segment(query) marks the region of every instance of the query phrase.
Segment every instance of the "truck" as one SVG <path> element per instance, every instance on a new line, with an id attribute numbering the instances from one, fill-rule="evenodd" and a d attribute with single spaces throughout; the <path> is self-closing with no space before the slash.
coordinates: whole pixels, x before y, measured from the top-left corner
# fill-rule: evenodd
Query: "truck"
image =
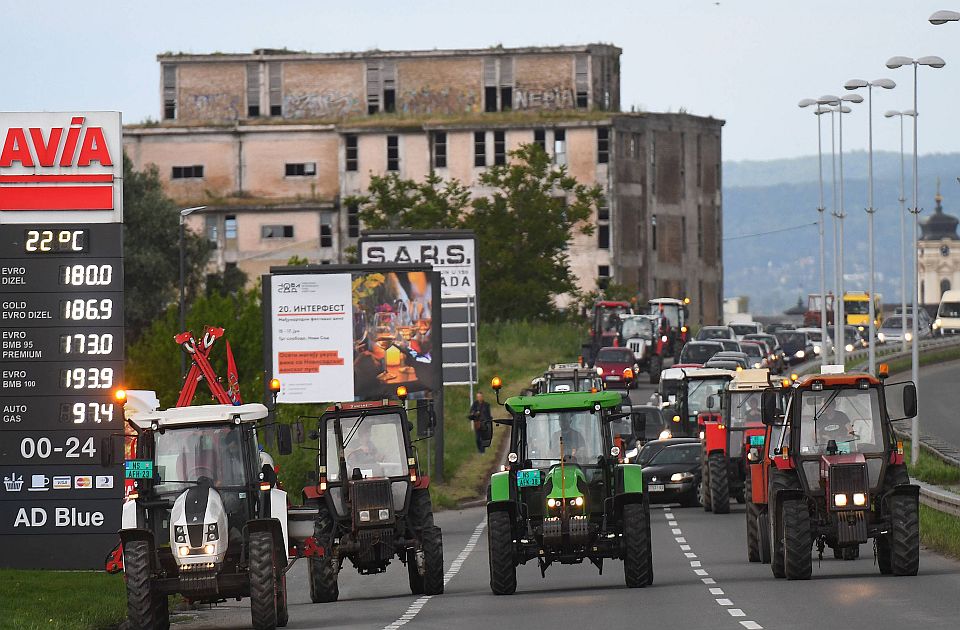
<path id="1" fill-rule="evenodd" d="M 891 422 L 916 416 L 917 405 L 916 387 L 911 381 L 886 385 L 887 365 L 881 364 L 878 376 L 856 372 L 845 372 L 843 366 L 822 366 L 821 373 L 803 376 L 786 388 L 764 390 L 761 401 L 762 417 L 766 430 L 763 457 L 758 446 L 751 446 L 751 474 L 751 502 L 756 505 L 757 526 L 747 538 L 759 546 L 759 554 L 768 554 L 775 578 L 810 579 L 812 572 L 812 546 L 821 558 L 828 545 L 838 559 L 858 558 L 860 545 L 873 538 L 876 562 L 881 574 L 916 575 L 919 567 L 919 486 L 911 484 L 904 460 L 902 443 L 893 434 Z"/>
<path id="2" fill-rule="evenodd" d="M 543 577 L 552 563 L 580 564 L 587 560 L 602 572 L 604 559 L 622 560 L 626 586 L 639 589 L 653 582 L 648 494 L 644 491 L 641 465 L 624 462 L 625 454 L 615 442 L 611 422 L 631 416 L 630 410 L 623 412 L 621 394 L 605 391 L 552 393 L 509 397 L 503 404 L 510 417 L 494 421 L 510 428 L 509 454 L 504 469 L 491 475 L 487 491 L 488 558 L 491 590 L 496 595 L 512 595 L 517 589 L 517 566 L 536 559 Z M 493 385 L 499 399 L 499 382 Z M 643 434 L 634 429 L 634 436 Z"/>
<path id="3" fill-rule="evenodd" d="M 860 291 L 857 292 L 852 291 L 844 293 L 843 299 L 846 324 L 856 326 L 861 333 L 865 331 L 869 326 L 869 318 L 870 298 L 869 293 Z M 883 321 L 881 299 L 880 294 L 875 294 L 873 298 L 874 304 L 875 327 L 879 328 Z"/>

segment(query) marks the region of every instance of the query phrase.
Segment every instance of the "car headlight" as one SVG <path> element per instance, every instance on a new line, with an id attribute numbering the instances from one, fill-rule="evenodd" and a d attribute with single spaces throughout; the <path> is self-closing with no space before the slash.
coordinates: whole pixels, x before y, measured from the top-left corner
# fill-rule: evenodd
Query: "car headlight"
<path id="1" fill-rule="evenodd" d="M 797 352 L 796 350 L 795 356 L 798 358 L 804 358 L 805 354 L 805 351 L 803 350 L 798 350 Z"/>
<path id="2" fill-rule="evenodd" d="M 881 332 L 878 332 L 876 336 L 877 336 L 877 338 L 880 342 L 884 342 L 885 340 L 885 334 Z"/>
<path id="3" fill-rule="evenodd" d="M 847 495 L 843 493 L 839 493 L 834 495 L 834 502 L 835 506 L 840 507 L 846 507 L 848 500 Z"/>
<path id="4" fill-rule="evenodd" d="M 688 472 L 681 473 L 675 473 L 671 475 L 670 480 L 672 482 L 679 482 L 687 480 L 692 479 L 694 475 Z"/>
<path id="5" fill-rule="evenodd" d="M 604 371 L 602 367 L 597 367 L 596 370 L 598 375 L 601 376 L 604 374 Z"/>
<path id="6" fill-rule="evenodd" d="M 913 337 L 912 332 L 907 332 L 905 336 L 906 341 L 912 341 Z"/>
<path id="7" fill-rule="evenodd" d="M 820 347 L 819 345 L 814 347 L 814 353 L 819 355 L 821 352 L 821 345 Z"/>
<path id="8" fill-rule="evenodd" d="M 938 318 L 934 321 L 933 325 L 933 329 L 938 329 L 942 326 L 941 320 L 942 319 Z"/>
<path id="9" fill-rule="evenodd" d="M 668 337 L 665 335 L 664 334 L 661 338 L 661 341 L 665 343 L 668 342 Z"/>
<path id="10" fill-rule="evenodd" d="M 753 365 L 754 368 L 757 369 L 761 368 L 762 366 L 760 362 L 755 362 Z"/>
<path id="11" fill-rule="evenodd" d="M 672 433 L 669 430 L 665 429 L 660 432 L 658 439 L 669 439 L 672 437 Z"/>
<path id="12" fill-rule="evenodd" d="M 865 494 L 861 493 L 855 493 L 853 496 L 854 505 L 859 506 L 864 506 L 866 503 L 866 498 Z"/>
<path id="13" fill-rule="evenodd" d="M 853 352 L 854 350 L 854 346 L 851 344 L 846 344 L 845 349 L 848 352 Z"/>

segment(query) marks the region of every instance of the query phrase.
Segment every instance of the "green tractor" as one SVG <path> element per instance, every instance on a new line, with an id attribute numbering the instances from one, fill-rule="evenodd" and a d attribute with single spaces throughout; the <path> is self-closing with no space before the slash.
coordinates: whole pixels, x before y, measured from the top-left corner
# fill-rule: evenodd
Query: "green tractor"
<path id="1" fill-rule="evenodd" d="M 517 584 L 516 567 L 536 558 L 543 577 L 551 563 L 578 564 L 587 559 L 602 572 L 604 558 L 623 559 L 625 581 L 628 587 L 643 587 L 653 582 L 648 494 L 644 491 L 641 466 L 624 462 L 624 454 L 614 441 L 623 419 L 631 414 L 621 411 L 621 395 L 605 391 L 552 393 L 512 397 L 503 404 L 512 417 L 494 421 L 511 427 L 510 450 L 505 469 L 491 476 L 487 504 L 490 583 L 494 595 L 514 594 Z M 499 398 L 499 378 L 493 384 Z"/>

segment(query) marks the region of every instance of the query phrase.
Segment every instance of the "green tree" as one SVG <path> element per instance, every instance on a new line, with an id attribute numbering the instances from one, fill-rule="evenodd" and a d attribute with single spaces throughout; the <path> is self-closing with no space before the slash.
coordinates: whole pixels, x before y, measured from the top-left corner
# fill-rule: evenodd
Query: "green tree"
<path id="1" fill-rule="evenodd" d="M 451 229 L 460 227 L 465 213 L 470 203 L 470 192 L 456 179 L 445 180 L 433 172 L 422 182 L 401 178 L 395 172 L 384 176 L 372 175 L 367 195 L 347 197 L 344 201 L 345 205 L 359 205 L 359 217 L 365 227 L 372 230 L 395 229 Z"/>
<path id="2" fill-rule="evenodd" d="M 554 299 L 557 295 L 576 291 L 576 281 L 569 267 L 568 244 L 574 233 L 591 234 L 594 228 L 588 221 L 603 195 L 599 186 L 587 187 L 568 174 L 566 167 L 553 165 L 549 155 L 537 144 L 526 144 L 511 152 L 509 164 L 492 166 L 480 176 L 480 184 L 493 190 L 491 195 L 473 200 L 473 213 L 467 216 L 461 225 L 476 232 L 481 263 L 478 268 L 479 300 L 482 320 L 536 319 L 555 314 Z"/>
<path id="3" fill-rule="evenodd" d="M 125 298 L 124 302 L 127 343 L 135 341 L 168 306 L 177 301 L 179 270 L 179 210 L 177 205 L 164 194 L 156 166 L 151 166 L 141 172 L 133 170 L 132 162 L 124 154 L 124 179 L 123 194 L 124 202 Z M 211 246 L 205 238 L 188 231 L 185 238 L 186 282 L 188 301 L 197 295 L 202 284 Z"/>

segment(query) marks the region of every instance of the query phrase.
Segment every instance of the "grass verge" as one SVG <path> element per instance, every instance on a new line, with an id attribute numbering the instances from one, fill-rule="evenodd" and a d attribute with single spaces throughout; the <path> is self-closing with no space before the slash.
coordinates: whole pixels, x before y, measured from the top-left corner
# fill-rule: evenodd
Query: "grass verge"
<path id="1" fill-rule="evenodd" d="M 74 629 L 91 630 L 115 627 L 123 621 L 126 615 L 125 585 L 122 575 L 111 575 L 101 572 L 69 572 L 38 570 L 11 570 L 0 570 L 0 626 L 25 630 L 41 629 L 48 630 L 70 630 Z"/>
<path id="2" fill-rule="evenodd" d="M 920 524 L 921 542 L 929 548 L 934 549 L 949 556 L 960 559 L 960 518 L 936 510 L 924 505 L 920 505 Z"/>

